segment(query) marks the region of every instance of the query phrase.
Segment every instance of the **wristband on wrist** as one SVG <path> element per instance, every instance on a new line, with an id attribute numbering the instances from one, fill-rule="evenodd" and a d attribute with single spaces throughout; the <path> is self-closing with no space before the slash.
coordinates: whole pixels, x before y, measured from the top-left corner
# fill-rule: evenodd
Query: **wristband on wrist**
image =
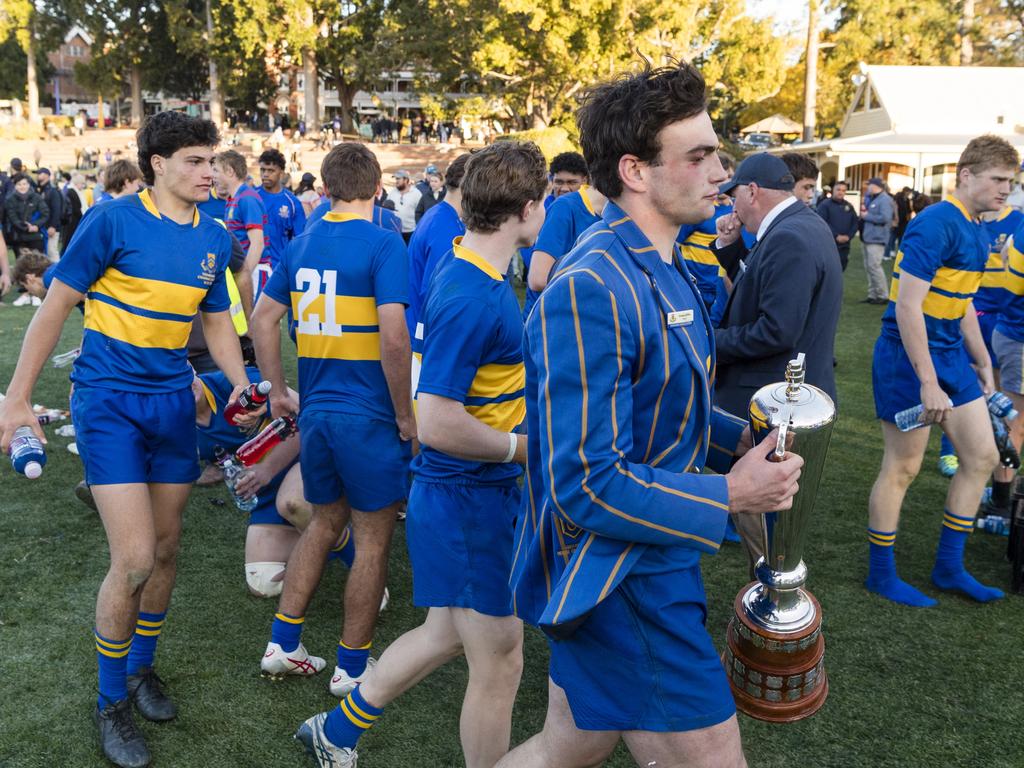
<path id="1" fill-rule="evenodd" d="M 512 432 L 508 433 L 509 441 L 509 447 L 505 457 L 501 461 L 501 463 L 509 463 L 513 461 L 518 445 L 518 439 L 516 434 Z"/>

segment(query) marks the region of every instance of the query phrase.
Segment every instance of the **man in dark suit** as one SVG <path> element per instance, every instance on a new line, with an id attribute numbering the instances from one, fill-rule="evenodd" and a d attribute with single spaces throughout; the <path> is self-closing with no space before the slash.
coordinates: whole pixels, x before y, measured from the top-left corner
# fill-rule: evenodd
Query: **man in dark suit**
<path id="1" fill-rule="evenodd" d="M 806 353 L 806 382 L 820 388 L 836 400 L 833 351 L 842 295 L 842 275 L 835 241 L 825 221 L 792 194 L 794 179 L 782 159 L 762 152 L 745 159 L 721 190 L 734 198 L 734 213 L 718 219 L 718 238 L 711 247 L 735 284 L 720 328 L 715 331 L 717 366 L 715 397 L 716 406 L 745 417 L 751 396 L 763 385 L 784 381 L 785 364 L 801 352 Z M 759 531 L 733 516 L 753 561 L 760 557 Z M 740 224 L 758 238 L 749 252 L 739 234 Z"/>

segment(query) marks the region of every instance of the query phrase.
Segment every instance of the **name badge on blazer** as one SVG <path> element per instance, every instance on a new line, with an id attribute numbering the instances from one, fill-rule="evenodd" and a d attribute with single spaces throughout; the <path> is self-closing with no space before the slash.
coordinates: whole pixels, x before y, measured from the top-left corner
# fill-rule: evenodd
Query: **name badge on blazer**
<path id="1" fill-rule="evenodd" d="M 666 320 L 669 327 L 687 326 L 692 324 L 694 319 L 694 312 L 691 308 L 686 310 L 669 312 Z"/>

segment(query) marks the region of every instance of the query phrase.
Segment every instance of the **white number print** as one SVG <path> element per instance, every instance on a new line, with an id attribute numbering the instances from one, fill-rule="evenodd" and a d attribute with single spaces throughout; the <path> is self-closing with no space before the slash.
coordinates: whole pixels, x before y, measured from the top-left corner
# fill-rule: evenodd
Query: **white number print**
<path id="1" fill-rule="evenodd" d="M 305 335 L 342 336 L 342 327 L 336 320 L 337 274 L 335 270 L 325 270 L 322 274 L 313 268 L 300 268 L 296 274 L 297 287 L 304 292 L 297 306 L 298 324 L 298 333 Z M 321 282 L 324 288 L 324 318 L 322 322 L 318 313 L 307 312 L 321 292 Z"/>

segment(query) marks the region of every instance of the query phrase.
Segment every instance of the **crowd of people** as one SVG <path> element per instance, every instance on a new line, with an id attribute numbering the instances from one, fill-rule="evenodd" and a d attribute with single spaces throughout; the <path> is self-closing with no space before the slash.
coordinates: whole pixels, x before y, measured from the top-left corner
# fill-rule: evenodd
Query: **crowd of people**
<path id="1" fill-rule="evenodd" d="M 895 416 L 916 404 L 950 436 L 959 458 L 943 517 L 932 584 L 985 603 L 1003 596 L 964 570 L 964 545 L 997 458 L 984 397 L 995 390 L 994 364 L 1018 411 L 1024 412 L 1022 277 L 1021 216 L 1004 208 L 1021 160 L 1005 139 L 979 136 L 962 152 L 953 196 L 901 218 L 880 177 L 870 179 L 859 213 L 838 181 L 816 205 L 818 168 L 802 154 L 753 154 L 738 164 L 719 150 L 701 73 L 683 64 L 626 75 L 589 89 L 577 114 L 581 151 L 546 159 L 531 142 L 500 141 L 413 176 L 399 169 L 387 191 L 378 159 L 364 143 L 339 143 L 291 192 L 285 155 L 273 148 L 258 155 L 258 180 L 210 122 L 167 111 L 149 118 L 137 134 L 138 162 L 118 161 L 104 169 L 102 199 L 72 178 L 58 191 L 40 168 L 35 190 L 16 159 L 5 209 L 16 283 L 44 300 L 29 328 L 0 413 L 0 448 L 20 426 L 41 432 L 30 405 L 32 389 L 73 308 L 84 309 L 82 346 L 73 370 L 72 417 L 85 476 L 79 494 L 97 509 L 110 544 L 110 568 L 99 590 L 94 633 L 100 690 L 94 713 L 104 754 L 118 766 L 146 766 L 152 758 L 132 712 L 155 722 L 173 720 L 178 710 L 154 664 L 175 577 L 182 511 L 193 483 L 220 483 L 216 447 L 232 452 L 274 417 L 297 418 L 299 436 L 282 442 L 236 483 L 239 498 L 258 497 L 244 547 L 245 582 L 252 595 L 278 599 L 260 669 L 265 676 L 312 678 L 332 666 L 302 643 L 303 623 L 326 562 L 335 557 L 349 565 L 342 626 L 328 687 L 340 704 L 299 724 L 296 736 L 321 768 L 354 768 L 359 739 L 400 695 L 457 655 L 470 669 L 459 728 L 464 760 L 469 768 L 600 765 L 622 740 L 638 765 L 744 766 L 735 702 L 705 620 L 700 561 L 730 536 L 740 538 L 753 565 L 762 555 L 762 515 L 787 510 L 799 488 L 801 456 L 766 461 L 777 440 L 753 444 L 745 413 L 753 392 L 782 378 L 789 359 L 807 354 L 806 380 L 837 402 L 834 343 L 850 244 L 862 238 L 871 303 L 886 304 L 874 357 L 874 393 L 885 445 L 881 471 L 868 501 L 869 590 L 904 606 L 927 607 L 937 601 L 897 577 L 893 550 L 903 496 L 921 463 L 929 430 L 899 431 Z M 548 711 L 542 732 L 510 751 L 511 717 L 523 666 L 523 621 L 542 629 L 551 647 Z M 422 623 L 373 656 L 375 621 L 384 601 L 393 526 L 405 514 L 414 604 L 428 610 Z M 272 384 L 267 404 L 225 419 L 244 389 L 261 380 Z M 297 352 L 297 381 L 289 381 L 282 359 L 282 323 Z M 990 506 L 1004 510 L 1012 476 L 995 475 Z M 73 229 L 51 211 L 71 198 L 80 201 Z M 896 253 L 891 283 L 877 273 L 887 245 Z M 520 260 L 528 291 L 521 307 L 511 279 Z M 971 301 L 980 288 L 991 289 L 992 310 Z"/>

